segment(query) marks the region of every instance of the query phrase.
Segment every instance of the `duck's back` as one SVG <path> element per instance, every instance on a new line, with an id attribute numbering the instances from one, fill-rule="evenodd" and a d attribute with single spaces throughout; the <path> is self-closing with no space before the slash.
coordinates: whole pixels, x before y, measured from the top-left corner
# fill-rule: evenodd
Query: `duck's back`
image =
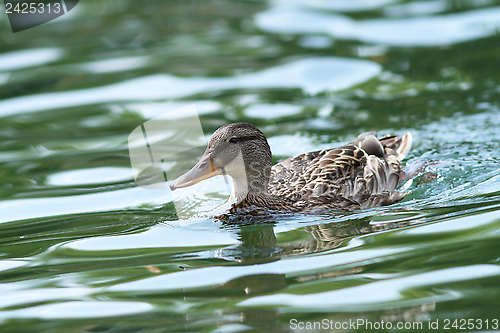
<path id="1" fill-rule="evenodd" d="M 272 172 L 269 187 L 269 194 L 286 197 L 295 200 L 328 201 L 328 198 L 336 198 L 340 197 L 357 202 L 363 208 L 394 203 L 402 199 L 403 195 L 395 190 L 404 175 L 401 165 L 401 161 L 407 154 L 411 146 L 411 134 L 407 133 L 400 138 L 389 135 L 377 140 L 374 133 L 363 133 L 357 139 L 342 147 L 329 150 L 324 150 L 307 153 L 286 159 L 272 167 Z"/>

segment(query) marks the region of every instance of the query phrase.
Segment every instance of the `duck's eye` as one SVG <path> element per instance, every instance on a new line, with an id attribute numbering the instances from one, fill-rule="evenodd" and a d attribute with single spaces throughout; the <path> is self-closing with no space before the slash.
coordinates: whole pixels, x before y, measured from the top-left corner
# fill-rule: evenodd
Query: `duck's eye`
<path id="1" fill-rule="evenodd" d="M 235 137 L 233 137 L 229 139 L 229 142 L 231 143 L 235 143 L 239 140 Z"/>

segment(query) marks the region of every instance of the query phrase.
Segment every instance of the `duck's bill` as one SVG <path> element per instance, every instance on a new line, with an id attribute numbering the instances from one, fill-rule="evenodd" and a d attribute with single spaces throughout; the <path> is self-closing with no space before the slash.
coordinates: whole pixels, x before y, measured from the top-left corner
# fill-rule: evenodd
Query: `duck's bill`
<path id="1" fill-rule="evenodd" d="M 218 175 L 222 175 L 222 170 L 215 165 L 210 155 L 204 155 L 196 165 L 190 170 L 173 181 L 169 188 L 173 191 L 178 188 L 182 188 L 191 186 L 200 182 L 204 180 Z"/>

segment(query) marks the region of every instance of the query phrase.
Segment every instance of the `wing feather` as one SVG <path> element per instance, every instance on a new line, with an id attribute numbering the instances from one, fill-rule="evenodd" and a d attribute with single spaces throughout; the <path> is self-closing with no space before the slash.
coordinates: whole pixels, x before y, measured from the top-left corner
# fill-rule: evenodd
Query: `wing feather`
<path id="1" fill-rule="evenodd" d="M 288 158 L 273 166 L 269 186 L 269 194 L 277 196 L 283 196 L 293 200 L 312 200 L 316 202 L 338 201 L 338 197 L 358 203 L 362 207 L 370 207 L 375 205 L 386 204 L 401 200 L 402 195 L 394 191 L 400 182 L 402 173 L 401 160 L 411 147 L 411 136 L 409 132 L 400 138 L 393 136 L 386 136 L 377 140 L 373 132 L 361 134 L 356 140 L 342 147 L 329 150 L 316 151 Z"/>

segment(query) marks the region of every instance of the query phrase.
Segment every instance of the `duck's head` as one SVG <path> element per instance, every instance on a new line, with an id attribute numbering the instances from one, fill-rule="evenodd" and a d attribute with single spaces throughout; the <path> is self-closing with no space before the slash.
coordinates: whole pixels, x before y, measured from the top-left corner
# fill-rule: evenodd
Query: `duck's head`
<path id="1" fill-rule="evenodd" d="M 201 181 L 218 175 L 227 174 L 233 178 L 233 192 L 232 196 L 241 196 L 253 191 L 262 193 L 266 193 L 271 171 L 271 152 L 265 136 L 259 129 L 252 125 L 247 123 L 233 123 L 220 128 L 212 135 L 207 148 L 204 154 L 196 165 L 190 170 L 173 181 L 170 187 L 171 190 L 191 186 Z"/>

